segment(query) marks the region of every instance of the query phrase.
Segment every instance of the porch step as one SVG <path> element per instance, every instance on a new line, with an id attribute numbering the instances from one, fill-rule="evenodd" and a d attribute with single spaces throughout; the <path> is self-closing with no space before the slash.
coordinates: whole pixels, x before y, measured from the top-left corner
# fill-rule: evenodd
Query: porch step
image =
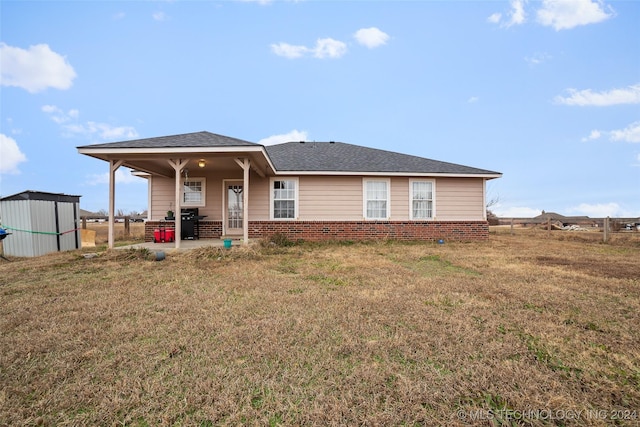
<path id="1" fill-rule="evenodd" d="M 243 239 L 243 237 L 242 236 L 234 235 L 222 235 L 218 238 L 222 240 L 226 239 L 237 240 L 239 240 L 238 241 Z"/>

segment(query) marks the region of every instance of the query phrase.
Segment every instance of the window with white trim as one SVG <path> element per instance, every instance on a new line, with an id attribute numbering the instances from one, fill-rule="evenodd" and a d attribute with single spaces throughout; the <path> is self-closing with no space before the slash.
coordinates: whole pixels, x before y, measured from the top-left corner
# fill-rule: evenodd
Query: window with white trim
<path id="1" fill-rule="evenodd" d="M 434 205 L 433 201 L 434 187 L 434 182 L 425 180 L 410 180 L 410 199 L 411 203 L 410 208 L 410 219 L 432 219 L 434 215 Z"/>
<path id="2" fill-rule="evenodd" d="M 182 200 L 181 204 L 186 207 L 191 206 L 197 206 L 204 207 L 206 204 L 205 194 L 206 186 L 206 182 L 205 178 L 190 178 L 183 180 L 182 191 Z"/>
<path id="3" fill-rule="evenodd" d="M 271 215 L 272 219 L 297 219 L 298 195 L 298 182 L 297 177 L 293 179 L 271 179 Z"/>
<path id="4" fill-rule="evenodd" d="M 363 214 L 366 219 L 388 219 L 390 216 L 390 179 L 381 179 L 373 180 L 365 179 L 363 182 L 363 191 L 364 195 L 363 200 L 364 204 L 363 209 Z"/>

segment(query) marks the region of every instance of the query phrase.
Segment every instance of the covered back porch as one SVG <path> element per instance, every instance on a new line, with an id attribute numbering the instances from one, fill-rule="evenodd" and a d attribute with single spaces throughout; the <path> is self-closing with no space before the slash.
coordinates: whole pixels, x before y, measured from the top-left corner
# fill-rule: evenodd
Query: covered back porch
<path id="1" fill-rule="evenodd" d="M 249 239 L 248 223 L 250 210 L 249 199 L 250 182 L 254 179 L 262 180 L 273 173 L 274 169 L 262 145 L 204 132 L 189 135 L 189 141 L 180 141 L 181 136 L 155 138 L 78 147 L 79 152 L 109 162 L 109 226 L 108 247 L 114 248 L 114 233 L 116 189 L 115 173 L 121 167 L 130 167 L 135 175 L 148 180 L 148 214 L 145 229 L 145 241 L 153 242 L 155 230 L 161 228 L 173 228 L 173 248 L 180 248 L 185 236 L 182 214 L 187 212 L 196 213 L 197 234 L 190 233 L 187 239 L 218 239 L 225 236 L 240 239 L 245 245 Z"/>

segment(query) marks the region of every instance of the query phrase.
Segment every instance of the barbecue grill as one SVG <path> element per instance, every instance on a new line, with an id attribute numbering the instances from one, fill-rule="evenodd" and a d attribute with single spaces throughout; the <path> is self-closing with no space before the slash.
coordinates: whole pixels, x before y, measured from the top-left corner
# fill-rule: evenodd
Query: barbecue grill
<path id="1" fill-rule="evenodd" d="M 199 215 L 199 211 L 198 208 L 186 208 L 182 209 L 181 216 L 181 240 L 190 239 L 199 239 L 199 221 L 205 218 L 207 215 Z"/>

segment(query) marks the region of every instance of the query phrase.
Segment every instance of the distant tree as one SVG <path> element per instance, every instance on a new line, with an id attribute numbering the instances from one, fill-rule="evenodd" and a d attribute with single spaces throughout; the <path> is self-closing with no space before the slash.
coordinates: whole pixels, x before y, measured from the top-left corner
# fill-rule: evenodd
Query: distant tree
<path id="1" fill-rule="evenodd" d="M 499 225 L 499 218 L 489 209 L 493 206 L 497 205 L 499 202 L 499 196 L 496 196 L 488 201 L 486 207 L 486 214 L 489 225 Z"/>
<path id="2" fill-rule="evenodd" d="M 487 220 L 490 226 L 491 225 L 499 225 L 499 219 L 491 210 L 487 210 Z"/>
<path id="3" fill-rule="evenodd" d="M 103 209 L 101 209 L 96 212 L 96 214 L 97 214 L 101 216 L 107 216 L 108 214 L 107 210 Z"/>

